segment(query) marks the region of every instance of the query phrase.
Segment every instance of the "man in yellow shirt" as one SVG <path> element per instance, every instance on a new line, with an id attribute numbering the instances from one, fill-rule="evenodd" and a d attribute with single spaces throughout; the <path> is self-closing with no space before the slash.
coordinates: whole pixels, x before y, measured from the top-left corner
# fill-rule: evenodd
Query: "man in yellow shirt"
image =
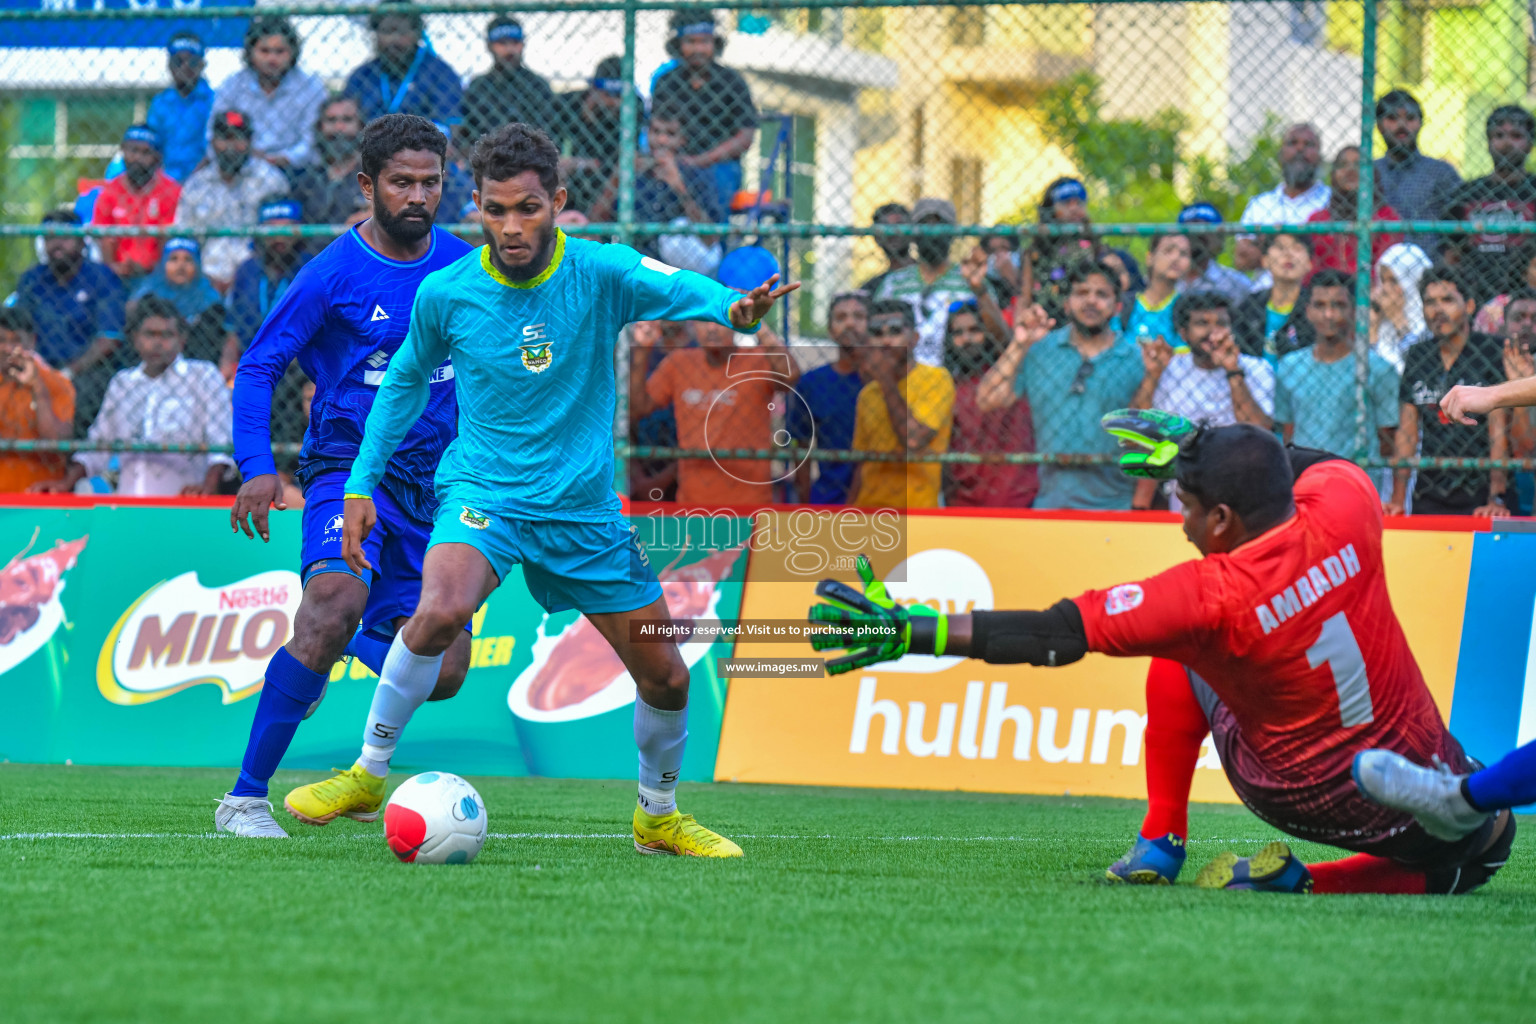
<path id="1" fill-rule="evenodd" d="M 872 345 L 862 353 L 860 372 L 867 382 L 858 395 L 853 447 L 857 451 L 921 453 L 946 451 L 949 445 L 955 392 L 951 375 L 943 368 L 914 363 L 913 352 L 919 338 L 911 305 L 899 299 L 876 300 L 870 307 L 867 333 Z M 928 508 L 938 507 L 942 473 L 940 463 L 900 461 L 868 461 L 859 465 L 850 492 L 853 505 L 861 507 Z"/>

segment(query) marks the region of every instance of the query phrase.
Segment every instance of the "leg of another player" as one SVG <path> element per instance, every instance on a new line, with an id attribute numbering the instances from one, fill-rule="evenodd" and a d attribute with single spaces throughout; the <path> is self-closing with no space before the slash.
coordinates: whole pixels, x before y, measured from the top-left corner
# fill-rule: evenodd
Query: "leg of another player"
<path id="1" fill-rule="evenodd" d="M 441 656 L 429 690 L 425 674 L 413 672 L 410 650 L 399 640 L 407 620 L 402 619 L 381 669 L 364 735 L 364 741 L 359 762 L 371 775 L 380 778 L 388 777 L 390 759 L 398 741 L 400 733 L 423 702 L 450 699 L 459 691 L 467 672 L 471 651 L 470 634 L 461 626 L 449 647 Z M 397 659 L 393 667 L 389 661 L 391 654 Z"/>
<path id="2" fill-rule="evenodd" d="M 271 817 L 267 794 L 269 781 L 285 753 L 300 722 L 322 694 L 331 668 L 340 656 L 367 601 L 368 590 L 361 580 L 347 573 L 323 573 L 309 579 L 294 623 L 294 637 L 274 654 L 267 667 L 239 777 L 233 790 L 222 800 L 215 816 L 216 829 L 239 835 L 277 837 L 285 834 Z"/>
<path id="3" fill-rule="evenodd" d="M 588 619 L 609 642 L 637 684 L 634 733 L 639 755 L 639 786 L 633 823 L 636 849 L 641 852 L 714 857 L 741 857 L 740 847 L 676 810 L 675 794 L 686 745 L 689 672 L 675 643 L 637 643 L 631 640 L 631 623 L 648 621 L 671 622 L 664 597 L 629 612 L 588 614 Z"/>

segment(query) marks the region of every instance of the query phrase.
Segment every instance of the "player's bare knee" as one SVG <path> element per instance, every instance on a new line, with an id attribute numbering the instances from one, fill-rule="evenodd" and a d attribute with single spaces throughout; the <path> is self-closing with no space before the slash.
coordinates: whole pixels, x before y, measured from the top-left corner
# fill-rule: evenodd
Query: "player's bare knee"
<path id="1" fill-rule="evenodd" d="M 461 657 L 458 644 L 454 644 L 445 655 L 436 685 L 428 700 L 433 701 L 447 700 L 455 696 L 462 687 L 468 667 L 468 656 L 466 651 Z"/>
<path id="2" fill-rule="evenodd" d="M 665 709 L 677 709 L 686 705 L 689 685 L 689 671 L 679 657 L 662 670 L 642 674 L 636 677 L 637 688 L 642 699 L 650 706 Z"/>
<path id="3" fill-rule="evenodd" d="M 357 617 L 347 615 L 348 609 L 317 601 L 304 601 L 295 617 L 294 634 L 287 646 L 291 655 L 307 666 L 330 665 L 341 657 L 357 625 Z"/>
<path id="4" fill-rule="evenodd" d="M 420 606 L 408 624 L 405 639 L 411 650 L 420 655 L 431 655 L 447 652 L 471 618 L 474 608 L 461 607 L 457 602 L 435 602 Z"/>

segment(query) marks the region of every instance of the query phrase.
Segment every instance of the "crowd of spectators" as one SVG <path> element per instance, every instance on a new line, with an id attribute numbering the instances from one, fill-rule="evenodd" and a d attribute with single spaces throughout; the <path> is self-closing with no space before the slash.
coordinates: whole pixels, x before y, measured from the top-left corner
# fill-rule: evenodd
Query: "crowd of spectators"
<path id="1" fill-rule="evenodd" d="M 1069 457 L 1113 453 L 1098 419 L 1113 408 L 1157 406 L 1206 423 L 1252 422 L 1301 443 L 1359 456 L 1527 457 L 1536 452 L 1536 419 L 1495 415 L 1475 429 L 1442 423 L 1433 407 L 1449 387 L 1530 374 L 1536 330 L 1536 243 L 1500 224 L 1536 221 L 1536 180 L 1526 170 L 1536 119 L 1517 105 L 1495 108 L 1485 122 L 1491 173 L 1471 181 L 1417 149 L 1424 111 L 1408 91 L 1390 91 L 1375 110 L 1386 152 L 1367 169 L 1351 144 L 1325 162 L 1322 134 L 1311 124 L 1290 124 L 1280 136 L 1276 184 L 1247 200 L 1239 222 L 1256 228 L 1354 220 L 1368 169 L 1376 221 L 1477 220 L 1476 235 L 1399 231 L 1372 236 L 1369 336 L 1356 339 L 1357 236 L 1351 234 L 1200 231 L 1224 221 L 1218 205 L 1197 198 L 1136 254 L 1088 231 L 1023 231 L 1006 225 L 973 240 L 958 237 L 956 205 L 939 195 L 880 205 L 872 216 L 883 268 L 857 290 L 834 295 L 825 313 L 829 347 L 818 357 L 771 334 L 750 340 L 712 324 L 642 324 L 632 328 L 631 441 L 714 451 L 782 449 L 778 458 L 649 458 L 632 464 L 632 496 L 708 505 L 752 505 L 772 501 L 907 507 L 1161 508 L 1177 502 L 1171 493 Z M 225 444 L 229 383 L 244 348 L 323 238 L 224 235 L 223 228 L 358 224 L 372 212 L 358 185 L 357 138 L 367 120 L 391 111 L 431 118 L 449 139 L 440 222 L 476 220 L 465 156 L 479 135 L 515 119 L 543 129 L 561 146 L 567 227 L 617 219 L 622 60 L 606 57 L 583 88 L 558 93 L 523 60 L 530 41 L 517 17 L 499 13 L 485 28 L 491 69 L 469 80 L 434 52 L 419 16 L 382 3 L 368 14 L 374 52 L 335 92 L 303 66 L 303 38 L 285 17 L 257 14 L 243 36 L 243 67 L 212 88 L 200 38 L 180 31 L 167 43 L 168 86 L 121 138 L 121 168 L 85 203 L 46 214 L 44 224 L 175 227 L 175 236 L 47 237 L 0 314 L 0 430 L 5 438 Z M 667 63 L 653 76 L 633 178 L 637 222 L 725 224 L 742 199 L 742 157 L 756 141 L 759 116 L 746 78 L 721 62 L 726 41 L 711 13 L 694 9 L 671 17 Z M 227 458 L 188 455 L 18 452 L 0 455 L 0 487 L 195 494 L 238 485 Z M 1529 475 L 1434 469 L 1380 473 L 1383 504 L 1392 511 L 1486 514 L 1531 506 Z M 780 268 L 764 250 L 735 249 L 740 239 L 679 230 L 638 239 L 646 254 L 746 289 Z M 1036 213 L 1041 227 L 1089 227 L 1092 198 L 1084 181 L 1061 176 L 1046 187 Z M 1037 466 L 999 461 L 1003 455 L 1035 452 L 1051 458 Z M 301 408 L 305 381 L 296 373 L 283 399 Z M 921 456 L 944 451 L 969 457 L 940 465 Z M 284 425 L 284 440 L 303 435 L 303 415 Z"/>

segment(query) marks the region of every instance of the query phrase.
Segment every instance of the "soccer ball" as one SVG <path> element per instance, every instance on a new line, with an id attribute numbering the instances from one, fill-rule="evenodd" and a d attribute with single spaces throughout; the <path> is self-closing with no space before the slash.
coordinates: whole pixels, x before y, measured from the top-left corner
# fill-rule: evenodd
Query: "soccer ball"
<path id="1" fill-rule="evenodd" d="M 391 795 L 384 814 L 385 836 L 389 847 L 400 860 L 408 863 L 461 864 L 473 861 L 482 848 L 487 832 L 487 815 L 483 801 L 477 791 L 464 779 L 451 773 L 429 772 L 408 778 Z"/>

